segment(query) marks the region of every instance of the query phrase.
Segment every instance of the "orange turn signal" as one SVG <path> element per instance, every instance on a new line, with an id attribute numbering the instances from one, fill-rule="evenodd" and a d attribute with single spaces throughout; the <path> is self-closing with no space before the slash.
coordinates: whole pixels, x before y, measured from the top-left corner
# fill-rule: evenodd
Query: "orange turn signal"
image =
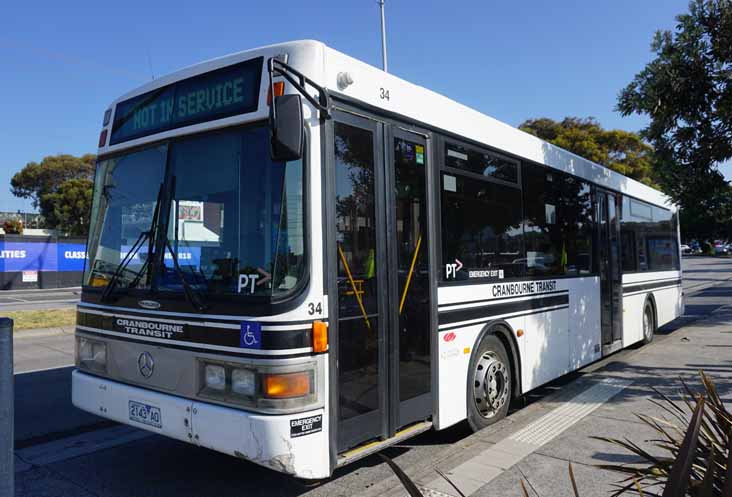
<path id="1" fill-rule="evenodd" d="M 313 352 L 319 353 L 322 352 L 326 352 L 328 349 L 328 329 L 327 324 L 321 321 L 314 321 L 312 327 L 312 334 Z"/>
<path id="2" fill-rule="evenodd" d="M 101 148 L 105 146 L 107 139 L 108 130 L 105 127 L 100 133 L 98 144 L 98 147 Z"/>
<path id="3" fill-rule="evenodd" d="M 296 373 L 266 374 L 263 378 L 264 392 L 265 397 L 279 399 L 307 396 L 311 391 L 311 374 L 308 372 L 298 372 Z"/>
<path id="4" fill-rule="evenodd" d="M 283 80 L 278 82 L 274 82 L 272 86 L 274 87 L 274 94 L 276 97 L 284 95 L 284 84 Z M 267 103 L 268 106 L 272 104 L 272 88 L 268 88 Z"/>
<path id="5" fill-rule="evenodd" d="M 518 329 L 516 332 L 517 337 L 522 337 L 524 334 L 524 330 L 522 329 Z"/>

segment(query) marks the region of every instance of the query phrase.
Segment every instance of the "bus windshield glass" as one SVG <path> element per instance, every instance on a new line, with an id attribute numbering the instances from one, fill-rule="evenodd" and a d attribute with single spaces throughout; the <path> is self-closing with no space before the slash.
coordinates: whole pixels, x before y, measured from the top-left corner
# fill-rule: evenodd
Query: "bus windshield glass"
<path id="1" fill-rule="evenodd" d="M 129 262 L 118 276 L 116 289 L 149 288 L 163 292 L 184 292 L 184 282 L 210 300 L 217 295 L 280 297 L 292 292 L 305 277 L 305 259 L 303 205 L 303 162 L 274 163 L 270 160 L 268 128 L 260 126 L 191 137 L 99 162 L 96 175 L 85 285 L 105 287 L 117 268 L 144 232 L 152 225 L 158 192 L 164 184 L 158 229 L 165 230 L 165 235 L 154 234 L 139 249 L 132 252 Z M 150 246 L 159 257 L 149 257 L 163 262 L 157 270 L 152 263 L 146 263 Z"/>

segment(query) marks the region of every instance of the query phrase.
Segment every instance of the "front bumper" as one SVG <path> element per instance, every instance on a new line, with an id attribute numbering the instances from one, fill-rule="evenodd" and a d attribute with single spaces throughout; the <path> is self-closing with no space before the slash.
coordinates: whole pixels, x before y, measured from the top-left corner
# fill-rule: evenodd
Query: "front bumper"
<path id="1" fill-rule="evenodd" d="M 302 478 L 324 478 L 330 476 L 330 469 L 327 419 L 322 408 L 301 413 L 284 415 L 263 415 L 173 396 L 104 379 L 76 370 L 72 373 L 72 402 L 78 408 L 112 420 L 248 460 L 275 470 Z M 160 427 L 144 424 L 130 419 L 130 400 L 159 408 L 161 416 Z M 303 419 L 319 417 L 323 428 L 318 431 L 317 426 L 306 434 L 299 432 Z"/>

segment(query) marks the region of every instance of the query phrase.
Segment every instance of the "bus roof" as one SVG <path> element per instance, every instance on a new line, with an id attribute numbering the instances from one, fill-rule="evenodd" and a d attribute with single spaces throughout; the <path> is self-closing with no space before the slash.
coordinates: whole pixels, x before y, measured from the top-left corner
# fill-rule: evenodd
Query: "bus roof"
<path id="1" fill-rule="evenodd" d="M 331 48 L 316 40 L 300 40 L 266 46 L 220 57 L 187 67 L 141 86 L 115 100 L 112 107 L 119 102 L 183 79 L 258 56 L 270 57 L 280 53 L 288 53 L 289 63 L 336 96 L 342 96 L 411 120 L 424 126 L 441 130 L 527 160 L 570 173 L 601 186 L 662 206 L 676 210 L 669 197 L 657 190 L 545 141 L 430 90 L 407 81 Z M 217 126 L 231 125 L 244 120 L 261 119 L 266 117 L 266 105 L 260 105 L 259 110 L 243 119 L 224 119 Z M 198 125 L 189 129 L 156 135 L 155 139 L 163 139 L 180 131 L 195 132 L 208 126 Z M 339 87 L 338 75 L 347 72 L 352 83 L 345 87 Z M 466 77 L 465 86 L 473 82 L 476 91 L 487 91 L 478 81 Z M 101 148 L 100 153 L 108 152 L 121 147 Z M 266 92 L 262 90 L 259 103 L 264 104 Z M 389 99 L 382 98 L 382 89 L 388 91 Z M 137 145 L 140 140 L 134 140 L 123 147 Z M 267 79 L 262 78 L 263 90 Z"/>

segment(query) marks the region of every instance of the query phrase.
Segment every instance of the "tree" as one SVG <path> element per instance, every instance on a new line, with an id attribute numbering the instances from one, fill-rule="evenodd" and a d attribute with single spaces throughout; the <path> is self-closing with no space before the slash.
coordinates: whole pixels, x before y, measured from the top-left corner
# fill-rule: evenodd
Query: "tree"
<path id="1" fill-rule="evenodd" d="M 93 186 L 92 181 L 96 158 L 95 154 L 88 154 L 78 157 L 66 154 L 47 156 L 40 163 L 30 162 L 11 178 L 11 191 L 15 196 L 32 200 L 34 207 L 38 208 L 48 227 L 79 235 L 85 235 L 88 226 L 90 205 Z"/>
<path id="2" fill-rule="evenodd" d="M 613 170 L 653 187 L 658 187 L 653 167 L 654 156 L 652 147 L 645 143 L 639 134 L 622 130 L 606 130 L 593 118 L 567 117 L 560 122 L 547 118 L 530 119 L 521 124 L 519 128 L 540 138 L 589 160 L 603 165 Z"/>
<path id="3" fill-rule="evenodd" d="M 16 197 L 32 199 L 34 207 L 38 208 L 43 195 L 55 192 L 65 180 L 80 178 L 93 179 L 96 158 L 95 154 L 88 154 L 78 157 L 66 154 L 53 156 L 47 156 L 40 163 L 30 162 L 11 179 L 11 191 Z"/>
<path id="4" fill-rule="evenodd" d="M 48 223 L 56 228 L 73 236 L 85 236 L 88 232 L 89 218 L 92 200 L 93 182 L 86 178 L 64 180 L 55 192 L 45 194 L 41 197 L 40 206 Z"/>
<path id="5" fill-rule="evenodd" d="M 677 24 L 674 31 L 657 31 L 651 45 L 655 57 L 619 94 L 617 108 L 623 115 L 640 114 L 650 117 L 650 124 L 640 132 L 656 149 L 658 178 L 665 190 L 681 205 L 687 218 L 694 213 L 701 216 L 692 220 L 697 224 L 714 222 L 714 230 L 729 225 L 732 194 L 729 186 L 717 169 L 720 164 L 732 158 L 732 0 L 694 0 L 689 5 L 689 13 L 676 16 Z"/>

